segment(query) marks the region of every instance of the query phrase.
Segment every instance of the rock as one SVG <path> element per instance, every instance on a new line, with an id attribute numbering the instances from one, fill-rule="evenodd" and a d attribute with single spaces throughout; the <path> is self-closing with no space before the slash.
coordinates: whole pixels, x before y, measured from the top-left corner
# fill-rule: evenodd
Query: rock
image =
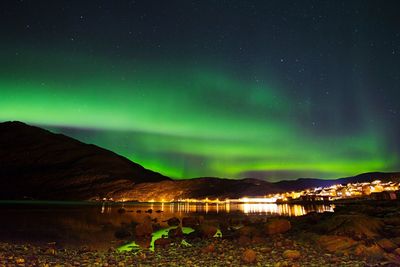
<path id="1" fill-rule="evenodd" d="M 272 249 L 271 247 L 261 247 L 260 250 L 260 252 L 265 253 L 269 253 L 273 250 Z"/>
<path id="2" fill-rule="evenodd" d="M 384 257 L 384 253 L 383 249 L 378 246 L 379 245 L 366 246 L 362 244 L 361 244 L 357 246 L 354 251 L 354 254 L 358 256 L 362 256 L 367 258 L 371 260 L 379 260 L 383 258 Z"/>
<path id="3" fill-rule="evenodd" d="M 397 245 L 399 248 L 400 246 L 400 237 L 394 237 L 396 238 L 392 238 L 391 241 Z"/>
<path id="4" fill-rule="evenodd" d="M 143 237 L 141 237 L 135 240 L 136 244 L 140 246 L 142 248 L 149 248 L 151 244 L 151 238 L 147 236 Z"/>
<path id="5" fill-rule="evenodd" d="M 141 223 L 137 225 L 136 224 L 135 231 L 135 235 L 136 237 L 140 237 L 151 236 L 151 235 L 153 232 L 153 228 L 151 223 Z"/>
<path id="6" fill-rule="evenodd" d="M 57 253 L 57 251 L 53 248 L 48 248 L 45 252 L 45 254 L 50 255 L 56 255 Z"/>
<path id="7" fill-rule="evenodd" d="M 215 246 L 214 244 L 210 244 L 201 250 L 203 251 L 201 252 L 206 253 L 211 253 L 215 252 Z"/>
<path id="8" fill-rule="evenodd" d="M 197 226 L 198 224 L 199 226 L 199 222 L 198 218 L 194 217 L 184 217 L 182 220 L 182 226 L 185 227 L 191 227 L 193 228 Z"/>
<path id="9" fill-rule="evenodd" d="M 156 240 L 155 239 L 154 245 L 155 243 L 155 247 L 162 247 L 164 248 L 170 245 L 173 241 L 171 238 L 160 238 Z"/>
<path id="10" fill-rule="evenodd" d="M 400 248 L 396 248 L 398 249 L 395 249 L 394 253 L 400 256 Z"/>
<path id="11" fill-rule="evenodd" d="M 152 223 L 152 225 L 153 231 L 157 231 L 163 228 L 160 224 L 161 223 Z"/>
<path id="12" fill-rule="evenodd" d="M 397 247 L 397 245 L 388 239 L 382 239 L 377 242 L 377 245 L 384 249 L 384 250 L 389 252 L 394 251 Z"/>
<path id="13" fill-rule="evenodd" d="M 115 231 L 114 236 L 118 239 L 125 239 L 131 236 L 131 234 L 128 230 L 124 228 L 120 228 Z"/>
<path id="14" fill-rule="evenodd" d="M 179 226 L 180 224 L 180 220 L 178 218 L 174 217 L 172 218 L 171 218 L 167 220 L 167 224 L 170 226 Z"/>
<path id="15" fill-rule="evenodd" d="M 395 266 L 400 266 L 400 257 L 398 255 L 390 253 L 384 253 L 384 259 L 388 261 L 393 264 L 391 265 L 392 267 L 394 263 Z"/>
<path id="16" fill-rule="evenodd" d="M 280 234 L 284 233 L 290 230 L 291 228 L 291 224 L 288 220 L 284 219 L 277 219 L 279 220 L 274 220 L 269 222 L 266 224 L 265 225 L 265 232 L 267 235 Z"/>
<path id="17" fill-rule="evenodd" d="M 365 245 L 361 244 L 360 244 L 355 248 L 354 253 L 355 255 L 360 256 L 365 256 L 365 252 L 367 248 Z"/>
<path id="18" fill-rule="evenodd" d="M 321 232 L 336 235 L 350 237 L 357 239 L 372 239 L 378 237 L 382 231 L 383 226 L 383 222 L 379 219 L 361 214 L 343 214 L 339 215 L 335 215 L 316 226 Z"/>
<path id="19" fill-rule="evenodd" d="M 152 209 L 148 209 L 148 210 L 144 212 L 149 213 L 151 214 L 153 211 Z"/>
<path id="20" fill-rule="evenodd" d="M 326 236 L 321 236 L 318 240 L 317 238 L 317 243 L 322 247 L 330 252 L 346 251 L 357 244 L 358 243 L 354 240 L 348 237 L 331 235 L 324 235 Z"/>
<path id="21" fill-rule="evenodd" d="M 274 265 L 274 267 L 290 267 L 291 265 L 286 261 L 279 261 L 281 262 L 276 262 Z"/>
<path id="22" fill-rule="evenodd" d="M 240 236 L 243 236 L 250 237 L 250 238 L 254 236 L 261 236 L 261 231 L 255 227 L 253 226 L 243 226 L 245 227 L 241 227 L 238 231 Z"/>
<path id="23" fill-rule="evenodd" d="M 185 235 L 185 239 L 191 240 L 198 239 L 202 238 L 203 237 L 201 232 L 197 230 L 195 231 L 194 231 L 190 233 Z"/>
<path id="24" fill-rule="evenodd" d="M 204 224 L 201 224 L 198 229 L 203 237 L 210 238 L 215 237 L 213 236 L 217 233 L 218 229 L 216 226 Z"/>
<path id="25" fill-rule="evenodd" d="M 385 224 L 393 225 L 396 226 L 400 226 L 400 217 L 398 216 L 392 216 L 394 217 L 385 218 L 383 219 Z"/>
<path id="26" fill-rule="evenodd" d="M 368 246 L 365 252 L 365 256 L 371 260 L 379 261 L 385 257 L 384 253 L 386 253 L 380 247 L 376 245 L 373 245 L 369 247 Z"/>
<path id="27" fill-rule="evenodd" d="M 283 253 L 283 257 L 291 260 L 296 260 L 300 258 L 301 257 L 301 253 L 297 250 L 285 250 Z"/>
<path id="28" fill-rule="evenodd" d="M 23 258 L 18 258 L 15 260 L 16 264 L 24 264 L 25 263 L 25 259 Z"/>
<path id="29" fill-rule="evenodd" d="M 283 242 L 285 246 L 293 246 L 295 243 L 293 240 L 289 239 L 285 239 Z"/>
<path id="30" fill-rule="evenodd" d="M 180 227 L 178 227 L 174 229 L 170 229 L 168 232 L 168 237 L 172 239 L 177 238 L 183 238 L 184 234 L 183 236 L 182 228 Z"/>
<path id="31" fill-rule="evenodd" d="M 246 249 L 243 253 L 241 258 L 244 263 L 249 263 L 247 264 L 255 263 L 257 259 L 256 252 L 254 250 L 250 249 Z"/>

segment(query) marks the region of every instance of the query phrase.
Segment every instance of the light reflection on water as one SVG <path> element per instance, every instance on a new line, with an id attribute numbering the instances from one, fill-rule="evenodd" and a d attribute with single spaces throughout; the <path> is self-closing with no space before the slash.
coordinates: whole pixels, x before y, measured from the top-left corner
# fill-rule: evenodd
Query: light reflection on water
<path id="1" fill-rule="evenodd" d="M 243 212 L 247 214 L 249 213 L 268 214 L 274 215 L 293 216 L 300 216 L 305 215 L 311 211 L 318 212 L 334 212 L 334 205 L 319 205 L 311 207 L 312 208 L 301 205 L 276 204 L 268 203 L 244 203 L 243 206 Z"/>
<path id="2" fill-rule="evenodd" d="M 121 241 L 116 239 L 115 234 L 118 229 L 131 227 L 137 223 L 141 223 L 151 221 L 158 224 L 162 228 L 168 227 L 168 219 L 176 217 L 181 220 L 186 217 L 195 216 L 203 217 L 204 220 L 213 220 L 246 219 L 246 217 L 262 216 L 295 216 L 304 215 L 310 212 L 318 212 L 333 211 L 334 205 L 297 205 L 262 203 L 160 203 L 88 203 L 46 202 L 0 203 L 0 211 L 4 219 L 0 220 L 0 241 L 13 242 L 24 241 L 44 242 L 56 242 L 68 246 L 79 246 L 84 245 L 95 249 L 106 250 Z"/>
<path id="3" fill-rule="evenodd" d="M 302 216 L 312 212 L 322 213 L 323 212 L 334 212 L 334 204 L 320 205 L 322 204 L 314 205 L 284 204 L 266 203 L 211 203 L 195 203 L 183 202 L 181 203 L 160 203 L 138 204 L 134 204 L 126 203 L 121 206 L 125 208 L 138 208 L 142 207 L 144 210 L 149 209 L 156 211 L 168 212 L 173 214 L 176 213 L 182 214 L 187 213 L 206 213 L 204 214 L 213 213 L 239 213 L 257 215 L 294 216 Z M 101 213 L 107 213 L 111 212 L 111 205 L 104 202 L 101 209 Z"/>

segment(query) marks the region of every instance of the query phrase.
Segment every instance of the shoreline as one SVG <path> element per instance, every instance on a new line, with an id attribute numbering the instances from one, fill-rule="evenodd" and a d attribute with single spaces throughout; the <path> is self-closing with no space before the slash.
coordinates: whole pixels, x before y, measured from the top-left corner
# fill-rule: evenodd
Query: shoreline
<path id="1" fill-rule="evenodd" d="M 155 240 L 155 252 L 150 251 L 151 234 L 157 229 L 156 223 L 147 215 L 149 219 L 138 223 L 121 225 L 119 241 L 112 243 L 107 249 L 97 250 L 76 244 L 48 243 L 31 242 L 21 239 L 16 242 L 4 240 L 0 241 L 0 266 L 117 266 L 121 267 L 130 266 L 267 266 L 279 267 L 288 266 L 294 267 L 308 266 L 400 266 L 400 201 L 385 202 L 362 202 L 351 205 L 340 206 L 334 213 L 310 213 L 306 215 L 295 217 L 238 216 L 229 219 L 225 216 L 214 216 L 210 218 L 186 214 L 184 218 L 168 218 L 168 225 L 178 225 L 167 232 L 166 236 Z M 141 247 L 131 251 L 119 252 L 118 247 L 134 241 Z M 190 223 L 195 231 L 189 234 L 179 231 L 180 225 L 189 227 Z M 215 237 L 215 232 L 220 229 L 223 237 Z M 133 233 L 125 236 L 124 233 Z"/>

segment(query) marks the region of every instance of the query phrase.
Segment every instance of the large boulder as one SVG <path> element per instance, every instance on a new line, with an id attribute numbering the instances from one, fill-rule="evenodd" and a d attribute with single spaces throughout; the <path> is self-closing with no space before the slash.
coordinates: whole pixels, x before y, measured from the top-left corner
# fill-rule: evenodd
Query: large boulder
<path id="1" fill-rule="evenodd" d="M 350 237 L 360 240 L 369 239 L 373 239 L 380 236 L 384 224 L 380 219 L 368 216 L 361 214 L 345 214 L 341 215 L 336 215 L 326 220 L 316 226 L 321 232 L 336 235 Z"/>
<path id="2" fill-rule="evenodd" d="M 184 236 L 183 232 L 181 227 L 177 227 L 177 228 L 170 229 L 168 232 L 168 237 L 172 239 L 179 238 L 183 238 Z"/>
<path id="3" fill-rule="evenodd" d="M 150 237 L 153 232 L 153 228 L 151 223 L 141 223 L 137 225 L 136 224 L 135 231 L 135 236 L 139 238 L 146 237 Z"/>
<path id="4" fill-rule="evenodd" d="M 201 233 L 202 237 L 208 238 L 212 238 L 217 233 L 218 229 L 216 226 L 212 225 L 205 224 L 201 224 L 198 228 L 198 231 Z"/>
<path id="5" fill-rule="evenodd" d="M 286 232 L 290 230 L 291 228 L 291 224 L 288 220 L 284 219 L 280 219 L 276 220 L 273 220 L 265 224 L 265 233 L 268 235 L 281 234 Z"/>
<path id="6" fill-rule="evenodd" d="M 371 261 L 376 261 L 380 260 L 384 258 L 385 254 L 384 250 L 382 248 L 375 244 L 370 246 L 366 246 L 362 244 L 360 244 L 355 248 L 354 253 L 354 254 L 358 256 L 362 256 L 367 258 Z"/>
<path id="7" fill-rule="evenodd" d="M 357 244 L 358 243 L 354 240 L 348 237 L 331 235 L 324 235 L 317 239 L 317 243 L 323 248 L 330 252 L 342 252 L 347 251 L 347 252 Z"/>
<path id="8" fill-rule="evenodd" d="M 179 218 L 173 217 L 167 220 L 167 224 L 170 226 L 178 226 L 180 225 L 180 221 Z"/>
<path id="9" fill-rule="evenodd" d="M 193 228 L 200 224 L 199 218 L 195 217 L 184 217 L 182 220 L 182 226 L 185 227 L 189 227 Z"/>
<path id="10" fill-rule="evenodd" d="M 395 250 L 398 246 L 395 243 L 388 239 L 382 239 L 377 242 L 377 245 L 386 251 L 391 252 Z"/>

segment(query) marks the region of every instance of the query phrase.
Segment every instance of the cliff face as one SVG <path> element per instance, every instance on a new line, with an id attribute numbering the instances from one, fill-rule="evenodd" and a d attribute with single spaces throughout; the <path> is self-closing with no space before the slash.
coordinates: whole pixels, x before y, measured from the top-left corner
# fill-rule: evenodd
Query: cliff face
<path id="1" fill-rule="evenodd" d="M 82 143 L 76 140 L 60 134 L 55 134 L 43 129 L 27 125 L 20 122 L 6 122 L 0 124 L 0 199 L 11 199 L 29 197 L 43 199 L 85 199 L 104 196 L 120 190 L 128 190 L 138 183 L 170 180 L 161 174 L 148 170 L 133 162 L 108 150 L 92 145 Z"/>

